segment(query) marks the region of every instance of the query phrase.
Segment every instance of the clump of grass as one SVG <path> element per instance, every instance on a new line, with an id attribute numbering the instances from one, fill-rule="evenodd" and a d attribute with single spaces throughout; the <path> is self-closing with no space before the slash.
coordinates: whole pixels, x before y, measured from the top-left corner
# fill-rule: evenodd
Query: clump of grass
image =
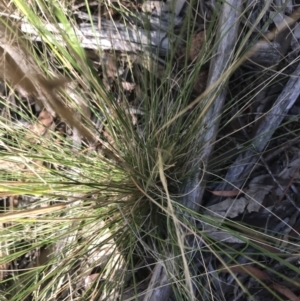
<path id="1" fill-rule="evenodd" d="M 178 52 L 175 46 L 164 58 L 164 69 L 154 59 L 150 65 L 145 63 L 145 53 L 140 53 L 140 64 L 127 64 L 132 83 L 139 87 L 130 92 L 122 90 L 122 82 L 117 79 L 110 85 L 111 78 L 101 78 L 74 33 L 75 21 L 67 17 L 71 3 L 41 2 L 32 3 L 16 0 L 14 13 L 26 18 L 37 30 L 43 40 L 37 44 L 25 42 L 22 34 L 17 32 L 6 19 L 2 19 L 2 38 L 8 51 L 3 57 L 6 68 L 1 77 L 18 90 L 19 96 L 2 98 L 3 116 L 1 120 L 1 164 L 5 172 L 1 173 L 0 194 L 11 204 L 16 195 L 21 197 L 18 208 L 10 208 L 0 215 L 1 227 L 1 292 L 6 300 L 144 300 L 154 300 L 152 294 L 160 285 L 164 288 L 165 298 L 176 300 L 212 300 L 232 295 L 228 282 L 237 284 L 239 294 L 252 299 L 251 292 L 243 280 L 249 276 L 270 294 L 279 299 L 278 292 L 286 296 L 274 283 L 271 291 L 267 285 L 272 273 L 295 285 L 288 277 L 276 271 L 261 258 L 272 260 L 296 273 L 299 269 L 283 259 L 287 253 L 293 253 L 295 244 L 286 241 L 286 253 L 273 252 L 283 239 L 224 217 L 211 216 L 205 209 L 204 189 L 209 181 L 222 177 L 231 159 L 226 156 L 218 160 L 220 138 L 212 155 L 212 148 L 206 152 L 208 142 L 215 144 L 214 137 L 209 136 L 210 129 L 220 124 L 220 134 L 228 124 L 227 115 L 237 105 L 237 116 L 253 98 L 238 99 L 238 94 L 227 100 L 221 112 L 211 117 L 214 122 L 207 125 L 206 121 L 213 107 L 225 100 L 224 90 L 238 68 L 250 56 L 245 44 L 256 27 L 243 27 L 225 71 L 221 70 L 218 78 L 212 79 L 203 94 L 195 96 L 195 82 L 200 71 L 204 71 L 217 55 L 216 50 L 228 32 L 216 34 L 219 20 L 218 11 L 214 10 L 205 26 L 206 32 L 205 41 L 193 63 L 188 57 L 193 44 L 196 27 L 195 4 L 189 4 L 179 34 L 172 29 L 169 33 L 170 40 L 176 37 L 178 45 L 185 44 L 183 60 L 174 68 Z M 68 32 L 58 31 L 64 39 L 59 39 L 44 26 L 48 23 L 64 25 Z M 216 229 L 213 233 L 220 231 L 236 242 L 222 241 L 206 229 Z M 49 114 L 46 121 L 38 110 L 32 111 L 33 103 L 46 108 Z M 125 18 L 128 13 L 125 4 L 114 9 Z M 248 140 L 241 148 L 242 153 L 251 147 Z M 92 20 L 91 8 L 87 6 L 87 17 Z M 11 73 L 11 66 L 18 66 L 17 73 Z M 245 8 L 238 19 L 250 12 Z M 22 57 L 21 63 L 17 64 L 16 55 Z M 218 162 L 218 170 L 209 158 Z M 223 2 L 217 1 L 219 8 L 223 9 Z M 24 71 L 30 62 L 30 72 Z M 138 113 L 130 113 L 133 106 Z M 26 103 L 25 96 L 33 100 Z M 252 40 L 261 39 L 259 35 Z"/>

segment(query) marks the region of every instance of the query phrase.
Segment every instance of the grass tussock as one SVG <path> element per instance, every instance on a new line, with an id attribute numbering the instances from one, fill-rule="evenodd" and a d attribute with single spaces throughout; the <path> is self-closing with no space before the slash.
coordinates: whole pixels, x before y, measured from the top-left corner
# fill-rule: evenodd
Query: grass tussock
<path id="1" fill-rule="evenodd" d="M 0 76 L 2 80 L 0 104 L 0 198 L 2 210 L 0 217 L 0 290 L 3 300 L 240 300 L 287 299 L 298 300 L 298 208 L 296 195 L 287 190 L 291 187 L 297 192 L 298 159 L 297 114 L 291 117 L 286 108 L 299 108 L 289 92 L 282 101 L 280 97 L 288 85 L 297 86 L 297 55 L 285 44 L 299 17 L 296 8 L 276 7 L 272 0 L 260 6 L 239 1 L 218 1 L 210 8 L 196 1 L 187 1 L 183 7 L 155 8 L 150 14 L 145 3 L 123 1 L 98 3 L 15 0 L 1 3 L 0 30 Z M 160 35 L 154 35 L 162 29 L 166 38 L 155 44 Z M 278 20 L 278 15 L 285 16 L 290 13 L 286 22 Z M 274 162 L 276 158 L 284 164 L 284 171 Z M 144 44 L 143 32 L 152 29 Z M 123 42 L 137 37 L 140 43 Z M 125 38 L 109 40 L 110 34 Z M 281 108 L 281 104 L 288 99 L 290 103 Z"/>

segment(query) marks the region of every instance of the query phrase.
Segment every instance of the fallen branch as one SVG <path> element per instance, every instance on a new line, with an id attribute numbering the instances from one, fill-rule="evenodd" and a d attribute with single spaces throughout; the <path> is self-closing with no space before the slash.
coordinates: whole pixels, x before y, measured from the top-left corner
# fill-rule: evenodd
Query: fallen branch
<path id="1" fill-rule="evenodd" d="M 182 192 L 184 196 L 182 199 L 182 203 L 190 209 L 198 211 L 201 204 L 203 194 L 205 189 L 205 184 L 202 180 L 200 184 L 201 176 L 201 170 L 207 163 L 213 149 L 213 145 L 215 140 L 219 125 L 219 116 L 221 115 L 226 94 L 226 86 L 220 84 L 219 90 L 216 97 L 202 120 L 199 124 L 199 133 L 197 139 L 199 146 L 204 146 L 200 153 L 195 156 L 198 160 L 193 160 L 193 162 L 197 161 L 202 163 L 201 165 L 194 167 L 195 175 L 193 179 L 189 179 Z M 233 58 L 233 54 L 232 49 L 234 49 L 236 43 L 238 28 L 239 10 L 242 4 L 242 0 L 232 0 L 224 4 L 216 40 L 220 40 L 216 49 L 212 56 L 213 58 L 210 65 L 207 84 L 207 90 L 209 90 L 227 70 L 230 65 Z"/>
<path id="2" fill-rule="evenodd" d="M 238 26 L 239 12 L 242 2 L 241 0 L 231 0 L 224 3 L 217 36 L 215 40 L 221 40 L 213 55 L 214 59 L 211 64 L 208 82 L 208 87 L 214 84 L 230 64 L 232 59 L 232 51 L 236 42 Z M 215 116 L 220 116 L 225 98 L 226 90 L 223 88 L 219 93 L 203 121 L 199 126 L 199 133 L 197 141 L 206 146 L 201 153 L 195 154 L 200 162 L 207 162 L 212 151 L 213 147 L 212 145 L 215 139 L 218 128 L 218 122 Z M 201 204 L 202 197 L 205 188 L 204 184 L 200 183 L 201 175 L 200 170 L 201 166 L 194 167 L 195 172 L 195 176 L 187 181 L 182 192 L 183 196 L 181 200 L 183 205 L 194 211 L 198 211 Z M 161 272 L 152 274 L 151 284 L 156 284 L 150 286 L 151 293 L 148 294 L 144 301 L 154 301 L 167 300 L 171 292 L 166 280 L 170 281 L 167 271 L 158 263 L 155 268 Z M 209 129 L 203 133 L 204 124 L 207 124 Z M 186 244 L 193 245 L 193 238 Z M 191 254 L 191 259 L 194 254 Z"/>
<path id="3" fill-rule="evenodd" d="M 263 151 L 266 146 L 269 142 L 275 131 L 281 123 L 284 117 L 298 98 L 300 94 L 300 64 L 299 64 L 285 87 L 270 110 L 261 117 L 261 121 L 255 133 L 251 144 L 252 146 L 245 152 L 240 154 L 228 171 L 225 177 L 224 182 L 217 187 L 216 190 L 230 190 L 234 184 L 235 189 L 243 186 L 243 179 L 251 170 L 258 159 L 259 153 Z"/>
<path id="4" fill-rule="evenodd" d="M 99 50 L 110 50 L 126 52 L 135 52 L 146 51 L 158 55 L 165 55 L 171 48 L 171 44 L 167 34 L 170 30 L 171 23 L 167 24 L 167 20 L 170 20 L 170 16 L 164 18 L 165 20 L 159 27 L 158 19 L 153 17 L 148 20 L 151 28 L 156 28 L 151 30 L 147 30 L 136 25 L 131 24 L 123 24 L 109 20 L 101 19 L 101 24 L 95 23 L 93 24 L 83 23 L 73 27 L 67 27 L 60 23 L 56 25 L 47 23 L 40 26 L 36 27 L 20 17 L 1 13 L 0 16 L 13 20 L 18 20 L 21 31 L 25 34 L 28 39 L 36 41 L 43 41 L 56 44 L 56 43 L 65 44 L 65 38 L 62 36 L 67 33 L 69 40 L 77 38 L 83 48 Z M 180 25 L 181 19 L 175 16 L 174 25 Z M 145 19 L 139 21 L 140 25 L 145 25 Z M 153 22 L 151 26 L 151 21 Z"/>

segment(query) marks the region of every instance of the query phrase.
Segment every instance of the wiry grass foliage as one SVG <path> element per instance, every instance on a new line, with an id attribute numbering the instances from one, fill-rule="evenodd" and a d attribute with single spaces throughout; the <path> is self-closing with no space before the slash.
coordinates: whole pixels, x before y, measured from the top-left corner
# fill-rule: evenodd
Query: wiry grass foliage
<path id="1" fill-rule="evenodd" d="M 257 269 L 274 273 L 295 285 L 295 281 L 269 267 L 262 258 L 273 260 L 299 274 L 299 269 L 285 260 L 285 255 L 297 253 L 297 243 L 291 243 L 280 237 L 244 226 L 237 222 L 204 214 L 205 203 L 199 212 L 194 212 L 180 204 L 183 183 L 193 175 L 194 167 L 202 165 L 198 155 L 205 146 L 198 140 L 199 126 L 218 94 L 227 84 L 248 50 L 245 45 L 256 27 L 243 27 L 233 53 L 233 63 L 216 84 L 199 96 L 193 94 L 194 84 L 200 71 L 210 60 L 219 41 L 215 40 L 218 21 L 217 9 L 210 17 L 210 22 L 205 22 L 205 43 L 193 64 L 188 59 L 196 27 L 192 0 L 179 34 L 170 32 L 180 43 L 180 36 L 187 45 L 183 64 L 179 69 L 173 64 L 177 54 L 177 44 L 166 57 L 163 72 L 153 60 L 150 70 L 139 68 L 141 95 L 135 92 L 134 98 L 139 99 L 139 109 L 142 113 L 134 125 L 130 111 L 132 104 L 120 87 L 117 100 L 112 90 L 108 92 L 75 34 L 73 21 L 69 16 L 69 2 L 14 0 L 15 11 L 35 26 L 43 41 L 37 44 L 25 42 L 22 35 L 9 28 L 5 19 L 0 19 L 7 33 L 6 40 L 11 42 L 13 47 L 22 49 L 32 65 L 29 81 L 38 90 L 28 94 L 55 113 L 57 119 L 68 124 L 68 131 L 77 131 L 82 138 L 80 146 L 76 148 L 70 135 L 61 135 L 55 128 L 47 127 L 45 134 L 24 126 L 24 119 L 29 125 L 41 122 L 18 97 L 14 96 L 15 102 L 2 97 L 1 136 L 0 167 L 5 171 L 0 173 L 0 194 L 2 198 L 21 196 L 25 200 L 23 205 L 0 215 L 1 265 L 3 271 L 10 270 L 10 275 L 3 275 L 0 289 L 5 300 L 119 300 L 139 296 L 147 286 L 157 261 L 165 267 L 174 293 L 174 300 L 193 300 L 191 296 L 202 296 L 202 300 L 224 300 L 222 281 L 226 282 L 225 275 L 252 299 L 249 290 L 237 273 L 255 278 L 264 289 L 280 300 L 277 290 L 268 288 L 263 275 L 257 275 Z M 215 116 L 216 123 L 222 120 L 219 132 L 223 135 L 217 142 L 211 165 L 203 167 L 211 177 L 203 176 L 203 181 L 217 180 L 224 176 L 224 170 L 230 163 L 230 154 L 222 153 L 222 140 L 227 136 L 222 132 L 230 122 L 225 115 L 236 107 L 236 117 L 251 103 L 259 90 L 276 81 L 279 71 L 266 79 L 267 70 L 262 70 L 262 78 L 257 85 L 252 83 L 242 88 L 225 103 L 223 116 Z M 212 238 L 205 229 L 205 224 L 227 233 L 244 244 L 232 244 Z M 68 31 L 61 31 L 64 40 L 59 40 L 44 27 L 45 23 L 62 24 Z M 109 140 L 105 140 L 91 119 L 91 114 L 104 121 Z M 286 249 L 285 253 L 273 252 L 283 242 Z M 29 258 L 26 265 L 19 259 L 40 253 L 36 258 Z M 251 145 L 251 141 L 241 145 L 240 152 L 244 152 Z M 126 6 L 118 6 L 118 13 L 127 15 Z M 190 236 L 195 240 L 192 246 L 185 243 Z M 9 77 L 11 86 L 18 86 L 20 79 L 16 82 Z M 93 14 L 86 2 L 90 20 Z M 249 262 L 258 268 L 249 270 Z M 21 88 L 28 91 L 27 81 Z M 45 98 L 42 102 L 37 99 L 40 94 Z M 223 1 L 216 1 L 221 10 Z M 86 283 L 95 275 L 91 285 Z M 259 31 L 254 41 L 261 38 Z M 64 81 L 64 88 L 59 84 L 59 80 Z M 131 287 L 134 294 L 127 295 Z M 71 82 L 72 89 L 65 89 Z M 240 18 L 247 14 L 246 8 Z M 22 119 L 22 125 L 16 119 Z"/>

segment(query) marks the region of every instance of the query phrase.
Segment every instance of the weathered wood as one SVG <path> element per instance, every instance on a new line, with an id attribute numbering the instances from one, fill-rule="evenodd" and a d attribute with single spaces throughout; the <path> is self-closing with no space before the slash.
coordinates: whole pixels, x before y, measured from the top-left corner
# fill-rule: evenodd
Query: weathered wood
<path id="1" fill-rule="evenodd" d="M 172 26 L 179 26 L 182 22 L 182 17 L 170 13 L 164 12 L 160 15 L 156 15 L 140 12 L 135 12 L 134 15 L 125 16 L 129 24 L 134 24 L 139 27 L 143 28 L 147 28 L 150 30 L 161 30 L 166 31 L 172 30 Z M 80 12 L 76 12 L 75 14 L 77 18 L 83 21 L 93 21 L 94 24 L 98 24 L 98 16 L 90 16 L 86 13 Z M 106 22 L 105 18 L 103 22 Z"/>
<path id="2" fill-rule="evenodd" d="M 38 41 L 45 41 L 49 43 L 56 43 L 65 44 L 65 39 L 62 34 L 67 34 L 70 40 L 77 38 L 83 48 L 102 50 L 111 50 L 127 52 L 143 52 L 147 51 L 157 55 L 164 55 L 171 50 L 171 42 L 168 33 L 173 25 L 177 26 L 181 24 L 182 19 L 171 14 L 166 14 L 162 17 L 148 16 L 145 14 L 140 14 L 141 18 L 135 17 L 131 17 L 132 21 L 136 22 L 136 24 L 131 23 L 123 24 L 101 18 L 101 24 L 98 24 L 96 19 L 92 18 L 94 24 L 86 23 L 82 23 L 77 26 L 67 28 L 62 24 L 43 24 L 41 28 L 37 28 L 28 22 L 16 16 L 0 13 L 0 15 L 10 19 L 19 20 L 20 30 L 25 34 L 28 39 Z M 83 14 L 79 15 L 84 19 L 89 18 Z M 149 30 L 145 29 L 148 26 Z M 42 31 L 43 36 L 40 35 Z M 139 27 L 144 26 L 145 28 Z"/>
<path id="3" fill-rule="evenodd" d="M 232 58 L 234 46 L 236 42 L 238 28 L 239 12 L 242 4 L 242 0 L 230 0 L 223 4 L 222 14 L 220 18 L 219 27 L 216 40 L 221 40 L 213 55 L 214 59 L 212 60 L 208 83 L 208 87 L 214 84 L 230 65 Z M 194 155 L 199 159 L 194 161 L 203 162 L 206 164 L 213 148 L 212 146 L 218 129 L 218 123 L 216 117 L 220 116 L 225 98 L 226 90 L 222 89 L 219 93 L 203 121 L 199 125 L 199 133 L 197 141 L 201 145 L 206 145 L 202 152 Z M 200 206 L 205 187 L 200 181 L 201 177 L 200 170 L 203 166 L 192 166 L 195 171 L 194 177 L 188 180 L 182 190 L 182 203 L 191 210 L 198 211 Z M 159 269 L 160 273 L 154 273 L 150 282 L 156 285 L 151 287 L 151 293 L 143 301 L 151 301 L 166 300 L 170 293 L 170 287 L 166 281 L 168 274 L 166 270 L 158 263 L 155 269 Z M 193 238 L 186 242 L 189 246 L 194 244 Z M 190 300 L 195 300 L 194 292 L 190 292 Z M 204 124 L 207 124 L 208 131 L 203 131 Z"/>
<path id="4" fill-rule="evenodd" d="M 157 263 L 153 271 L 152 277 L 146 293 L 144 297 L 143 301 L 160 301 L 168 300 L 169 297 L 171 293 L 171 287 L 169 279 L 169 275 L 166 273 L 165 268 L 161 263 Z"/>
<path id="5" fill-rule="evenodd" d="M 71 30 L 65 27 L 61 24 L 59 24 L 59 29 L 54 24 L 45 24 L 42 30 L 46 33 L 44 37 L 40 36 L 37 29 L 32 25 L 26 22 L 22 22 L 21 27 L 21 31 L 27 35 L 32 40 L 40 41 L 45 40 L 51 42 L 58 41 L 63 44 L 65 40 L 61 34 L 60 31 L 64 33 L 68 32 L 68 37 L 72 39 L 72 34 L 78 39 L 82 47 L 85 48 L 103 50 L 112 50 L 130 52 L 145 51 L 147 50 L 158 54 L 163 55 L 170 49 L 170 44 L 166 32 L 160 30 L 152 31 L 148 31 L 144 29 L 125 26 L 124 24 L 115 24 L 108 20 L 102 20 L 101 25 L 101 30 L 97 29 L 96 24 L 94 28 L 90 25 L 81 24 L 77 27 L 75 27 Z M 47 35 L 46 31 L 50 32 Z"/>
<path id="6" fill-rule="evenodd" d="M 283 58 L 283 57 L 280 51 L 282 46 L 278 43 L 274 42 L 259 41 L 257 44 L 258 49 L 257 50 L 249 59 L 250 62 L 253 62 L 260 65 L 266 66 L 270 66 L 277 65 Z"/>
<path id="7" fill-rule="evenodd" d="M 196 154 L 197 159 L 192 161 L 201 162 L 201 166 L 194 167 L 195 172 L 195 176 L 187 182 L 183 190 L 182 204 L 197 212 L 201 204 L 202 198 L 205 188 L 204 182 L 201 182 L 201 174 L 200 170 L 206 165 L 213 149 L 213 144 L 215 140 L 219 124 L 218 120 L 221 114 L 226 94 L 226 87 L 225 86 L 220 86 L 210 107 L 203 119 L 199 124 L 199 133 L 197 139 L 198 146 L 203 146 L 203 148 L 199 154 Z M 239 13 L 241 8 L 242 2 L 241 0 L 231 0 L 224 4 L 217 34 L 216 40 L 220 40 L 216 49 L 213 55 L 208 76 L 207 89 L 214 85 L 225 72 L 230 65 L 233 58 L 233 52 L 236 42 L 238 30 L 238 25 Z"/>
<path id="8" fill-rule="evenodd" d="M 272 108 L 261 117 L 261 121 L 255 133 L 252 142 L 252 147 L 245 152 L 240 154 L 228 171 L 225 177 L 224 183 L 220 184 L 215 190 L 230 190 L 233 184 L 235 188 L 240 188 L 243 184 L 243 177 L 251 170 L 258 159 L 259 153 L 263 151 L 266 146 L 269 142 L 275 131 L 281 123 L 284 117 L 300 95 L 300 63 L 291 77 L 286 86 L 278 97 Z"/>

